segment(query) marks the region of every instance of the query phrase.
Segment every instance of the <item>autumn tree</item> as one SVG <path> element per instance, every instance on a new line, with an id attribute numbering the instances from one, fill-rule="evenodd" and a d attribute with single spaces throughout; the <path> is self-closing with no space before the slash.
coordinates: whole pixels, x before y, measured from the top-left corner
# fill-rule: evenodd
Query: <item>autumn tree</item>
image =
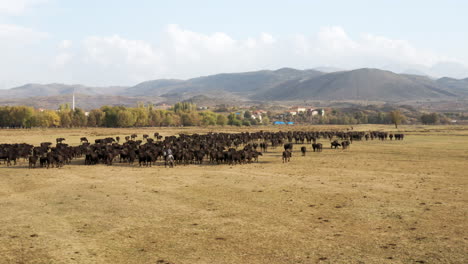
<path id="1" fill-rule="evenodd" d="M 395 128 L 398 128 L 398 126 L 405 118 L 403 114 L 399 111 L 398 110 L 394 110 L 389 113 L 389 116 L 391 121 L 395 126 Z"/>
<path id="2" fill-rule="evenodd" d="M 222 115 L 223 114 L 218 114 L 216 120 L 216 124 L 221 126 L 225 126 L 226 125 L 228 120 L 227 120 L 226 116 Z"/>
<path id="3" fill-rule="evenodd" d="M 136 118 L 135 125 L 136 126 L 140 127 L 147 126 L 149 122 L 148 121 L 148 110 L 145 108 L 141 106 L 139 107 L 134 109 L 133 112 Z"/>
<path id="4" fill-rule="evenodd" d="M 94 109 L 90 111 L 88 117 L 87 125 L 93 127 L 99 127 L 103 125 L 105 113 L 100 109 Z"/>

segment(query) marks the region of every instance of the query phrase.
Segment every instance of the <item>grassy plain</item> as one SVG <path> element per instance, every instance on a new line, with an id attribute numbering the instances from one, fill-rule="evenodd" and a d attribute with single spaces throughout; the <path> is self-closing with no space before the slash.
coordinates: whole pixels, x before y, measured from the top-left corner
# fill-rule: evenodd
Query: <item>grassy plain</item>
<path id="1" fill-rule="evenodd" d="M 297 145 L 290 164 L 282 164 L 280 148 L 265 154 L 258 163 L 239 166 L 217 165 L 192 165 L 166 169 L 162 166 L 147 168 L 117 164 L 113 166 L 85 166 L 82 159 L 59 169 L 28 169 L 25 161 L 13 168 L 0 164 L 0 263 L 309 263 L 468 263 L 468 127 L 454 126 L 427 127 L 423 126 L 403 126 L 399 129 L 407 135 L 404 141 L 367 141 L 353 143 L 349 150 L 331 150 L 327 141 L 323 141 L 325 149 L 322 153 L 307 153 L 306 157 L 300 156 Z M 238 132 L 257 130 L 225 128 L 62 129 L 32 130 L 0 130 L 0 143 L 37 143 L 64 136 L 69 144 L 76 145 L 82 135 L 92 139 L 111 136 L 160 132 L 165 135 L 214 131 Z M 355 130 L 395 130 L 390 126 L 364 126 L 354 126 Z M 283 127 L 280 129 L 326 129 L 347 127 Z M 270 127 L 263 130 L 276 130 L 281 128 Z"/>

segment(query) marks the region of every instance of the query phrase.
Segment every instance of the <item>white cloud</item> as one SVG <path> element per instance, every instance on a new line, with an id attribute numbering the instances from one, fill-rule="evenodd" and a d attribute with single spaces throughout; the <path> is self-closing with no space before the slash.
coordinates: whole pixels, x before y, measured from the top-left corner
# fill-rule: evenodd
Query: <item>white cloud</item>
<path id="1" fill-rule="evenodd" d="M 352 52 L 358 48 L 360 45 L 350 38 L 346 33 L 343 28 L 336 26 L 331 27 L 324 27 L 318 32 L 317 37 L 317 41 L 316 48 L 319 53 L 330 53 L 328 54 L 344 53 L 344 54 Z"/>
<path id="2" fill-rule="evenodd" d="M 2 44 L 21 44 L 18 42 L 25 43 L 29 43 L 38 41 L 47 37 L 49 35 L 43 32 L 39 32 L 32 29 L 16 25 L 8 24 L 0 24 L 0 40 Z"/>
<path id="3" fill-rule="evenodd" d="M 322 27 L 315 35 L 309 36 L 303 34 L 287 37 L 275 37 L 268 33 L 264 32 L 255 37 L 250 37 L 243 39 L 235 39 L 226 33 L 218 32 L 207 34 L 191 31 L 174 24 L 167 26 L 161 37 L 160 43 L 152 43 L 142 40 L 130 40 L 117 35 L 104 37 L 94 36 L 86 38 L 82 43 L 80 56 L 66 56 L 62 53 L 56 60 L 60 62 L 67 61 L 71 59 L 83 58 L 81 67 L 93 72 L 94 81 L 100 84 L 115 84 L 117 80 L 129 84 L 150 79 L 161 78 L 186 78 L 223 72 L 233 72 L 266 69 L 273 69 L 283 67 L 310 68 L 320 66 L 332 66 L 342 68 L 379 67 L 392 63 L 431 65 L 448 58 L 412 46 L 408 41 L 391 39 L 386 37 L 369 34 L 363 34 L 357 38 L 352 38 L 341 26 Z M 104 69 L 107 74 L 103 74 L 101 79 L 95 76 L 95 72 Z"/>
<path id="4" fill-rule="evenodd" d="M 40 4 L 42 4 L 48 2 L 48 0 L 0 0 L 0 14 L 14 15 L 18 15 L 22 14 L 29 9 Z"/>
<path id="5" fill-rule="evenodd" d="M 97 37 L 95 36 L 86 38 L 83 43 L 86 55 L 86 61 L 91 64 L 95 63 L 106 66 L 113 65 L 151 65 L 156 63 L 159 57 L 157 53 L 149 43 L 139 40 L 128 40 L 116 35 L 109 37 Z"/>
<path id="6" fill-rule="evenodd" d="M 53 67 L 59 69 L 57 68 L 62 68 L 72 60 L 74 56 L 73 54 L 66 52 L 60 52 L 55 58 L 53 62 Z"/>
<path id="7" fill-rule="evenodd" d="M 169 25 L 161 35 L 158 43 L 135 39 L 127 39 L 120 35 L 102 36 L 89 36 L 78 42 L 63 40 L 56 44 L 56 54 L 48 58 L 42 57 L 44 64 L 51 67 L 39 68 L 31 75 L 25 75 L 21 70 L 19 59 L 10 59 L 16 62 L 17 76 L 22 76 L 18 84 L 37 81 L 48 82 L 69 82 L 93 85 L 132 85 L 145 80 L 161 78 L 187 78 L 224 72 L 235 72 L 265 69 L 275 69 L 283 67 L 308 68 L 327 66 L 348 69 L 364 67 L 382 67 L 389 64 L 422 65 L 428 67 L 442 61 L 457 61 L 436 53 L 416 47 L 407 41 L 369 34 L 363 34 L 356 37 L 351 36 L 340 26 L 324 27 L 314 34 L 299 34 L 291 36 L 275 36 L 266 32 L 253 36 L 237 39 L 226 33 L 218 32 L 208 34 L 187 30 L 178 25 Z M 44 38 L 47 34 L 13 25 L 0 25 L 0 41 L 14 45 L 23 41 Z M 14 56 L 15 52 L 9 52 L 9 57 Z M 42 77 L 34 79 L 34 75 Z M 3 52 L 0 48 L 0 58 Z"/>
<path id="8" fill-rule="evenodd" d="M 59 49 L 68 49 L 72 47 L 72 41 L 70 40 L 63 40 L 59 43 L 58 47 L 59 45 Z"/>
<path id="9" fill-rule="evenodd" d="M 232 52 L 232 50 L 236 45 L 236 41 L 226 34 L 218 32 L 210 35 L 207 35 L 182 29 L 177 25 L 169 25 L 166 30 L 165 39 L 167 45 L 165 48 L 173 52 L 173 54 L 179 57 L 183 57 L 185 56 L 191 59 L 202 59 L 201 55 L 204 53 L 215 54 L 224 54 L 228 52 Z"/>

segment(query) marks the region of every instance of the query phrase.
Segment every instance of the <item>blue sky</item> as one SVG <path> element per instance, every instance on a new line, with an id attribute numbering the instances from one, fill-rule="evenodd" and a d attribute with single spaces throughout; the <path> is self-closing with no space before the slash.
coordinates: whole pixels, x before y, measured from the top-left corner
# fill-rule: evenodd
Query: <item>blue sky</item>
<path id="1" fill-rule="evenodd" d="M 293 67 L 302 69 L 326 66 L 348 69 L 364 67 L 376 67 L 403 72 L 407 70 L 420 72 L 435 76 L 449 75 L 460 78 L 467 77 L 468 53 L 468 19 L 466 15 L 468 1 L 375 1 L 204 1 L 120 1 L 103 0 L 99 1 L 45 0 L 0 0 L 0 58 L 0 70 L 4 73 L 0 77 L 0 89 L 31 82 L 48 83 L 53 82 L 80 83 L 88 85 L 132 85 L 145 80 L 163 78 L 186 78 L 217 73 Z"/>

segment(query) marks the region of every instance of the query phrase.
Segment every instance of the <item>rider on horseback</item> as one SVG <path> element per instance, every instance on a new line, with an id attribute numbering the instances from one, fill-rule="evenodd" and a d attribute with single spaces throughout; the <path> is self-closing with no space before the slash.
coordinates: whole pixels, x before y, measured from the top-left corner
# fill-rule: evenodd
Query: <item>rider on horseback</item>
<path id="1" fill-rule="evenodd" d="M 168 162 L 171 168 L 172 167 L 174 166 L 174 158 L 172 154 L 172 150 L 169 148 L 167 148 L 164 152 L 165 161 L 165 165 L 166 167 Z"/>

